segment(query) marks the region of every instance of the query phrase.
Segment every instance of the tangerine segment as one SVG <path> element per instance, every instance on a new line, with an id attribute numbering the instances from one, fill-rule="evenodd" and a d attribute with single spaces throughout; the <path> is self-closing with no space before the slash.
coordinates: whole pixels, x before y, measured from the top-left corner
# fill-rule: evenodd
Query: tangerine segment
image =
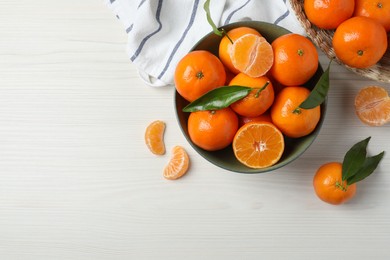
<path id="1" fill-rule="evenodd" d="M 252 34 L 260 36 L 262 35 L 259 32 L 254 29 L 247 27 L 238 27 L 228 31 L 227 35 L 224 36 L 221 41 L 219 47 L 219 57 L 221 61 L 231 72 L 235 74 L 236 74 L 240 72 L 233 66 L 230 55 L 232 44 L 232 42 L 234 42 L 239 38 L 244 35 L 248 34 Z M 228 34 L 229 38 L 227 36 Z"/>
<path id="2" fill-rule="evenodd" d="M 233 141 L 233 150 L 236 157 L 241 163 L 249 167 L 258 169 L 272 166 L 279 161 L 283 153 L 285 145 L 283 136 L 280 130 L 271 123 L 265 122 L 253 122 L 243 125 L 237 132 Z"/>
<path id="3" fill-rule="evenodd" d="M 157 155 L 161 155 L 165 154 L 165 146 L 164 142 L 163 137 L 165 130 L 165 124 L 163 121 L 157 120 L 148 125 L 147 129 L 146 127 L 145 135 L 144 139 L 147 146 L 152 153 Z"/>
<path id="4" fill-rule="evenodd" d="M 231 59 L 232 63 L 236 69 L 242 72 L 251 77 L 259 77 L 265 75 L 269 71 L 272 66 L 274 59 L 274 55 L 273 50 L 271 46 L 264 37 L 252 34 L 246 34 L 237 39 L 233 44 L 231 50 Z"/>
<path id="5" fill-rule="evenodd" d="M 358 93 L 355 98 L 355 109 L 356 113 L 361 121 L 371 126 L 380 126 L 385 124 L 390 121 L 390 98 L 387 91 L 383 88 L 378 86 L 369 86 L 361 89 Z"/>
<path id="6" fill-rule="evenodd" d="M 169 162 L 165 168 L 164 167 L 163 175 L 166 179 L 173 180 L 177 179 L 181 177 L 187 172 L 189 165 L 189 157 L 187 153 L 182 146 L 174 146 L 172 150 L 172 156 Z"/>

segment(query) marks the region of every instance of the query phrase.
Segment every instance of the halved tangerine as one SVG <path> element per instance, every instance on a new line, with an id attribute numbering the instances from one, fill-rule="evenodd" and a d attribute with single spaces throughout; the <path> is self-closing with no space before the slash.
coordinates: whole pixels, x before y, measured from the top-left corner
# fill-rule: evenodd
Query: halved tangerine
<path id="1" fill-rule="evenodd" d="M 358 93 L 355 98 L 355 110 L 357 115 L 362 122 L 371 126 L 380 126 L 385 124 L 390 121 L 390 98 L 387 91 L 383 87 L 375 86 L 368 86 L 361 89 Z"/>
<path id="2" fill-rule="evenodd" d="M 189 157 L 187 153 L 182 146 L 174 146 L 172 150 L 172 156 L 169 162 L 165 168 L 164 169 L 163 175 L 166 179 L 173 180 L 177 179 L 181 177 L 187 172 L 189 165 Z"/>
<path id="3" fill-rule="evenodd" d="M 265 122 L 253 122 L 243 125 L 237 132 L 233 141 L 233 150 L 236 157 L 241 163 L 251 168 L 256 168 L 256 169 L 269 167 L 277 163 L 280 159 L 283 153 L 285 145 L 283 135 L 279 129 L 271 123 Z"/>
<path id="4" fill-rule="evenodd" d="M 269 71 L 273 64 L 274 59 L 274 55 L 272 47 L 267 41 L 264 37 L 252 34 L 246 34 L 237 39 L 232 45 L 230 54 L 232 63 L 235 68 L 239 71 L 251 77 L 259 77 L 265 75 Z"/>
<path id="5" fill-rule="evenodd" d="M 163 138 L 164 133 L 165 129 L 165 124 L 163 121 L 157 120 L 149 124 L 147 128 L 146 129 L 144 138 L 147 146 L 152 153 L 157 155 L 161 155 L 165 154 L 165 146 Z"/>

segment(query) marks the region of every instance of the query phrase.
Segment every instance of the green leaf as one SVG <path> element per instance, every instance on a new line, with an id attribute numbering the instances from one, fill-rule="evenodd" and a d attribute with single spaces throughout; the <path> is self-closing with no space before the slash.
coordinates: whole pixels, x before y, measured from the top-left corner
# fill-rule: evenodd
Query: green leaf
<path id="1" fill-rule="evenodd" d="M 211 17 L 209 5 L 210 5 L 210 0 L 206 0 L 203 7 L 206 13 L 208 23 L 210 24 L 213 29 L 213 30 L 216 35 L 223 36 L 223 31 L 220 31 L 217 27 L 213 21 Z"/>
<path id="2" fill-rule="evenodd" d="M 369 137 L 355 144 L 345 155 L 342 166 L 342 181 L 346 180 L 356 174 L 359 170 L 365 161 L 367 152 L 366 151 L 367 146 L 371 137 Z"/>
<path id="3" fill-rule="evenodd" d="M 316 107 L 322 104 L 324 101 L 327 95 L 329 88 L 329 73 L 330 69 L 331 61 L 330 61 L 328 66 L 324 73 L 323 73 L 308 97 L 299 106 L 300 108 L 305 109 L 311 109 Z"/>
<path id="4" fill-rule="evenodd" d="M 248 95 L 253 88 L 249 87 L 241 86 L 223 86 L 212 90 L 208 92 L 199 98 L 195 100 L 183 108 L 183 112 L 192 112 L 204 110 L 216 110 L 224 108 Z"/>
<path id="5" fill-rule="evenodd" d="M 381 152 L 381 153 L 371 157 L 367 157 L 359 171 L 354 175 L 347 179 L 347 184 L 350 185 L 357 182 L 362 180 L 369 176 L 377 167 L 379 163 L 382 159 L 384 155 L 385 151 Z"/>

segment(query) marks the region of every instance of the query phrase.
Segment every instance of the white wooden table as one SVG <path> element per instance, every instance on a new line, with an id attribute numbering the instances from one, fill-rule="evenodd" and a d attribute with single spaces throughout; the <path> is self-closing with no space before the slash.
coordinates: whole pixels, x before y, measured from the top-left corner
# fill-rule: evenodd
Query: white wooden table
<path id="1" fill-rule="evenodd" d="M 376 83 L 352 73 L 334 63 L 332 67 L 328 110 L 323 128 L 318 138 L 302 157 L 284 168 L 269 174 L 248 175 L 231 172 L 215 167 L 196 154 L 185 140 L 175 119 L 172 87 L 156 89 L 146 86 L 139 78 L 125 51 L 126 35 L 120 23 L 102 1 L 1 0 L 0 5 L 0 259 L 8 260 L 31 259 L 317 259 L 390 259 L 390 172 L 389 126 L 374 128 L 363 125 L 354 113 L 353 98 L 362 86 Z M 312 186 L 312 178 L 318 166 L 329 161 L 340 161 L 351 145 L 368 136 L 373 136 L 368 148 L 371 155 L 387 150 L 387 154 L 374 174 L 358 185 L 358 194 L 351 202 L 341 206 L 332 206 L 322 202 L 315 196 Z M 185 177 L 177 181 L 167 181 L 162 176 L 162 169 L 169 160 L 171 147 L 177 144 L 184 146 L 191 157 L 191 169 Z M 161 157 L 154 156 L 146 148 L 143 138 L 145 127 L 155 119 L 164 120 L 167 125 L 165 137 L 168 153 Z M 323 66 L 328 65 L 327 57 L 320 55 Z M 378 84 L 389 89 L 389 84 Z"/>

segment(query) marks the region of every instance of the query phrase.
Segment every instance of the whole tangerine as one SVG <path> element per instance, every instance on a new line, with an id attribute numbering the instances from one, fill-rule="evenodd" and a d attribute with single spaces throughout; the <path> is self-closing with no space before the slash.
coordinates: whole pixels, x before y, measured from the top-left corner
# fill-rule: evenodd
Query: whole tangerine
<path id="1" fill-rule="evenodd" d="M 189 53 L 182 58 L 177 65 L 175 72 L 174 79 L 176 89 L 180 95 L 188 101 L 192 102 L 193 101 L 209 91 L 224 85 L 226 80 L 226 75 L 224 66 L 218 58 L 210 52 L 203 50 L 197 50 Z"/>
<path id="2" fill-rule="evenodd" d="M 222 149 L 226 147 L 232 143 L 234 136 L 238 129 L 238 117 L 235 113 L 231 108 L 227 107 L 219 110 L 206 111 L 201 111 L 191 112 L 191 113 L 188 119 L 188 126 L 187 126 L 190 139 L 196 145 L 205 150 L 210 151 L 214 151 Z"/>

